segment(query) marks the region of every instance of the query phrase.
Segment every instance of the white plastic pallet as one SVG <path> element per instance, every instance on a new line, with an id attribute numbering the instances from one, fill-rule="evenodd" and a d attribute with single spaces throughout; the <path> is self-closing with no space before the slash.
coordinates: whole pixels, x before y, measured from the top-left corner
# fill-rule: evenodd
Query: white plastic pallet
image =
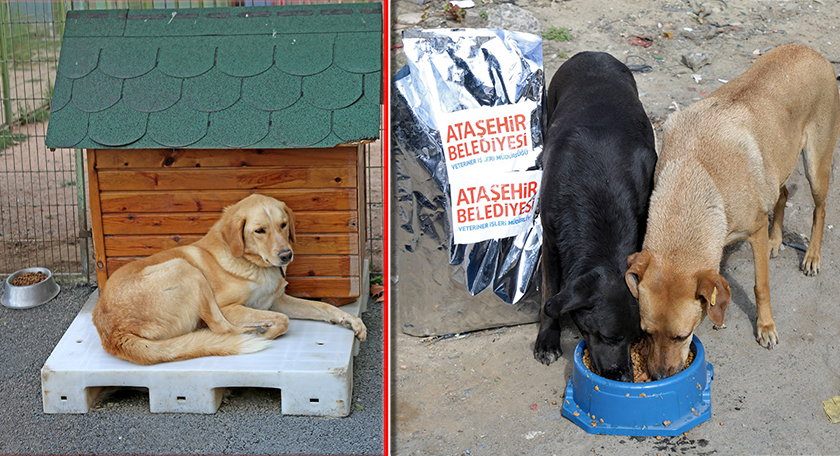
<path id="1" fill-rule="evenodd" d="M 253 354 L 219 357 L 207 357 L 148 366 L 142 366 L 121 360 L 105 352 L 90 317 L 98 296 L 96 291 L 90 297 L 61 339 L 41 370 L 43 405 L 45 413 L 86 413 L 103 387 L 146 387 L 149 393 L 150 411 L 154 413 L 194 413 L 213 414 L 218 410 L 226 387 L 260 387 L 281 389 L 281 414 L 340 417 L 349 415 L 352 396 L 353 358 L 358 354 L 358 342 L 350 329 L 324 322 L 291 320 L 287 333 L 274 340 L 268 349 Z M 364 311 L 368 300 L 367 267 L 365 263 L 363 295 L 356 302 L 340 307 L 357 317 Z"/>

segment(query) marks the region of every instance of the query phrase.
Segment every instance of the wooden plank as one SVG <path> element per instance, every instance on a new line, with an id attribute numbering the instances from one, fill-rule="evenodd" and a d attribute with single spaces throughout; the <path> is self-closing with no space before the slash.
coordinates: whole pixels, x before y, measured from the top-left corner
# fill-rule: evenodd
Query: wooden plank
<path id="1" fill-rule="evenodd" d="M 98 174 L 96 170 L 96 159 L 95 150 L 86 150 L 87 159 L 89 194 L 92 236 L 94 243 L 94 249 L 95 269 L 98 283 L 101 288 L 107 280 L 107 262 L 105 245 L 101 217 L 101 210 L 99 196 L 99 187 Z"/>
<path id="2" fill-rule="evenodd" d="M 109 257 L 132 257 L 147 256 L 172 247 L 190 244 L 200 239 L 203 235 L 147 235 L 143 236 L 104 236 L 104 253 Z M 303 255 L 358 255 L 358 236 L 354 233 L 343 233 L 339 234 L 299 234 L 293 248 L 296 256 Z"/>
<path id="3" fill-rule="evenodd" d="M 136 235 L 153 234 L 205 234 L 220 217 L 221 213 L 194 213 L 148 214 L 102 214 L 102 228 L 105 235 L 132 234 Z M 357 213 L 353 211 L 318 211 L 314 212 L 303 211 L 295 213 L 295 225 L 296 233 L 322 233 L 357 232 Z"/>
<path id="4" fill-rule="evenodd" d="M 149 256 L 160 251 L 176 247 L 190 244 L 200 239 L 204 235 L 159 235 L 155 236 L 104 236 L 105 251 L 108 257 L 136 257 Z"/>
<path id="5" fill-rule="evenodd" d="M 353 233 L 341 233 L 337 234 L 307 234 L 297 235 L 295 244 L 293 249 L 296 255 L 358 255 L 359 248 L 357 236 Z"/>
<path id="6" fill-rule="evenodd" d="M 333 297 L 359 297 L 360 281 L 359 277 L 341 278 L 316 278 L 312 277 L 300 278 L 294 278 L 290 277 L 286 291 L 291 295 L 304 298 Z"/>
<path id="7" fill-rule="evenodd" d="M 100 197 L 102 212 L 106 213 L 125 212 L 143 213 L 154 212 L 219 212 L 225 207 L 233 204 L 253 193 L 260 193 L 283 201 L 294 210 L 356 210 L 358 205 L 357 190 L 350 188 L 345 189 L 285 189 L 275 190 L 269 189 L 257 191 L 239 190 L 217 191 L 213 190 L 197 191 L 176 191 L 162 192 L 144 191 L 122 192 L 101 192 Z"/>
<path id="8" fill-rule="evenodd" d="M 341 256 L 334 255 L 330 256 L 318 256 L 296 255 L 294 259 L 287 269 L 287 275 L 290 277 L 359 277 L 359 271 L 357 267 L 358 261 L 358 257 L 349 255 Z M 109 257 L 107 263 L 107 268 L 108 276 L 111 276 L 117 269 L 131 262 L 144 257 L 136 256 L 134 257 Z"/>
<path id="9" fill-rule="evenodd" d="M 96 169 L 116 169 L 226 167 L 289 166 L 315 167 L 351 165 L 355 163 L 355 147 L 350 147 L 322 149 L 230 149 L 107 149 L 97 150 Z"/>
<path id="10" fill-rule="evenodd" d="M 337 276 L 346 277 L 350 276 L 354 277 L 358 277 L 360 273 L 358 266 L 358 256 L 354 255 L 329 255 L 317 256 L 296 254 L 286 270 L 289 277 L 318 277 Z"/>
<path id="11" fill-rule="evenodd" d="M 157 190 L 161 191 L 178 190 L 262 189 L 275 188 L 353 188 L 356 182 L 356 167 L 309 168 L 274 168 L 208 169 L 200 168 L 169 170 L 98 170 L 100 191 Z"/>

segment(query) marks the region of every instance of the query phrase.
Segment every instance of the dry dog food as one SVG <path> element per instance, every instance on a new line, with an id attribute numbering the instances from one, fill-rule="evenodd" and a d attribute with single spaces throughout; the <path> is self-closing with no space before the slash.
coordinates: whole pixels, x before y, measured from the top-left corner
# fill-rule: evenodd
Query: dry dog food
<path id="1" fill-rule="evenodd" d="M 648 350 L 647 339 L 641 338 L 631 345 L 631 355 L 633 367 L 634 383 L 650 382 L 652 380 L 649 374 L 647 367 Z M 585 366 L 591 371 L 597 373 L 592 366 L 591 357 L 588 348 L 583 351 L 582 360 Z M 688 368 L 694 360 L 695 354 L 693 350 L 690 349 L 684 368 Z"/>
<path id="2" fill-rule="evenodd" d="M 14 286 L 26 286 L 36 284 L 41 282 L 47 279 L 47 275 L 41 272 L 27 272 L 20 275 L 11 281 L 10 284 Z"/>

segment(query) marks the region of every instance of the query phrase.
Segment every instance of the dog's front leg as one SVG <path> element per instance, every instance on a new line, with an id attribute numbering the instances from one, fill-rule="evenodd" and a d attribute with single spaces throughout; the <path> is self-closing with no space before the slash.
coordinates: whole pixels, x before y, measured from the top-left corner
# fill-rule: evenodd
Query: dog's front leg
<path id="1" fill-rule="evenodd" d="M 562 353 L 560 342 L 561 330 L 559 318 L 556 319 L 546 316 L 544 309 L 541 309 L 540 316 L 540 325 L 538 335 L 534 347 L 534 358 L 543 364 L 548 365 L 561 357 Z"/>
<path id="2" fill-rule="evenodd" d="M 333 305 L 317 301 L 305 300 L 284 294 L 271 306 L 270 310 L 282 313 L 291 318 L 314 320 L 327 322 L 333 324 L 339 324 L 354 331 L 355 336 L 361 341 L 366 340 L 366 327 L 361 319 L 346 312 Z"/>
<path id="3" fill-rule="evenodd" d="M 765 217 L 765 223 L 748 238 L 754 254 L 755 284 L 754 290 L 756 302 L 756 333 L 759 344 L 769 349 L 778 344 L 778 335 L 772 312 L 770 300 L 769 275 L 769 254 L 768 223 Z"/>
<path id="4" fill-rule="evenodd" d="M 561 357 L 562 351 L 560 343 L 561 329 L 559 318 L 552 318 L 545 314 L 545 304 L 559 289 L 558 279 L 559 275 L 557 261 L 558 256 L 547 244 L 554 241 L 547 236 L 544 239 L 542 254 L 542 302 L 540 312 L 540 325 L 537 338 L 534 347 L 534 358 L 543 364 L 548 365 Z"/>
<path id="5" fill-rule="evenodd" d="M 809 139 L 810 144 L 806 145 L 803 156 L 806 173 L 810 186 L 815 207 L 813 213 L 811 232 L 809 244 L 802 262 L 800 268 L 807 276 L 814 276 L 819 273 L 821 265 L 821 246 L 826 212 L 825 208 L 831 177 L 833 151 L 837 140 L 837 136 L 840 131 L 840 119 L 834 118 L 834 131 L 811 135 Z M 832 90 L 837 90 L 832 84 Z M 836 113 L 836 100 L 834 112 Z"/>

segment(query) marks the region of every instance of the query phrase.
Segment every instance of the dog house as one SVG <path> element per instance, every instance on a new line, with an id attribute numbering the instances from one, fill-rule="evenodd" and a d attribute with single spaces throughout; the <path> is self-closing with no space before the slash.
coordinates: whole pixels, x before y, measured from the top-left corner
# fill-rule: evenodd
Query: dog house
<path id="1" fill-rule="evenodd" d="M 223 208 L 255 192 L 285 201 L 296 214 L 295 259 L 287 270 L 290 295 L 313 298 L 352 298 L 360 295 L 365 254 L 365 144 L 379 137 L 382 76 L 382 15 L 380 3 L 148 10 L 69 11 L 56 78 L 46 142 L 48 147 L 85 149 L 97 278 L 101 287 L 115 270 L 133 260 L 172 247 L 192 243 L 209 230 Z"/>

